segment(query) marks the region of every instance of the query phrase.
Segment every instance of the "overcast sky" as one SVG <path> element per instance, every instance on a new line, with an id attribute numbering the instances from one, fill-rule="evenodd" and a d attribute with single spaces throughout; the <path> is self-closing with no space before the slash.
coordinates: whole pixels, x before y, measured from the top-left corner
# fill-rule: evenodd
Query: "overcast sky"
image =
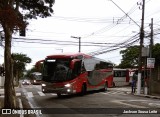
<path id="1" fill-rule="evenodd" d="M 141 23 L 141 13 L 142 15 L 141 5 L 137 5 L 137 1 L 140 4 L 143 0 L 113 0 L 114 2 L 107 0 L 56 0 L 53 8 L 55 13 L 50 17 L 44 19 L 40 18 L 36 20 L 29 20 L 30 24 L 27 28 L 27 33 L 26 37 L 22 37 L 15 35 L 12 36 L 21 39 L 17 40 L 13 40 L 12 45 L 12 53 L 21 53 L 25 54 L 32 59 L 32 63 L 26 67 L 27 69 L 31 68 L 35 63 L 37 61 L 43 59 L 48 55 L 58 53 L 74 52 L 78 52 L 79 47 L 78 46 L 79 39 L 71 38 L 71 36 L 81 37 L 82 46 L 80 51 L 84 53 L 89 53 L 95 51 L 103 49 L 105 50 L 114 49 L 110 47 L 116 44 L 124 42 L 123 41 L 131 39 L 130 41 L 137 38 L 132 37 L 139 32 Z M 160 29 L 160 0 L 146 0 L 145 9 L 145 26 L 144 24 L 146 35 L 150 33 L 150 29 L 149 25 L 152 17 L 154 21 L 154 30 L 156 35 Z M 119 64 L 121 60 L 121 56 L 118 52 L 124 48 L 113 51 L 107 53 L 96 56 L 106 60 L 112 61 L 114 63 Z M 3 62 L 3 50 L 1 47 L 0 52 L 0 58 L 2 64 Z M 159 42 L 159 36 L 155 36 L 155 43 Z M 145 45 L 149 45 L 149 38 L 145 40 Z M 93 47 L 93 42 L 96 43 L 112 43 L 110 44 L 95 44 Z M 126 12 L 129 16 L 125 15 Z M 138 42 L 134 44 L 140 44 Z"/>

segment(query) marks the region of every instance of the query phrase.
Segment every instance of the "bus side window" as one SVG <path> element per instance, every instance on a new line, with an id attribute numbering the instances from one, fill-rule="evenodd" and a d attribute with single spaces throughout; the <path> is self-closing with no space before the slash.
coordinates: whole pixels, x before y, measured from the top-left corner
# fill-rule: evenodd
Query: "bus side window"
<path id="1" fill-rule="evenodd" d="M 92 78 L 92 75 L 93 71 L 88 71 L 88 77 L 91 78 Z"/>

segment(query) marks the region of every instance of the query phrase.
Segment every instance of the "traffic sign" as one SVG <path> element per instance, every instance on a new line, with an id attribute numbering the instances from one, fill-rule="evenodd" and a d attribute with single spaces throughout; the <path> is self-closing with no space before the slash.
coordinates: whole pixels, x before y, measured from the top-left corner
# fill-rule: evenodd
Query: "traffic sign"
<path id="1" fill-rule="evenodd" d="M 154 68 L 155 62 L 155 58 L 147 58 L 147 68 Z"/>

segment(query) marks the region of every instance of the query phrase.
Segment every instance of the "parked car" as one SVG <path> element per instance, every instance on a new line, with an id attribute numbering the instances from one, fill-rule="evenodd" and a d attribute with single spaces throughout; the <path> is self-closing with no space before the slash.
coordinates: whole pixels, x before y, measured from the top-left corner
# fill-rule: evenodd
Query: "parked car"
<path id="1" fill-rule="evenodd" d="M 24 85 L 30 85 L 31 84 L 29 80 L 23 80 L 22 83 Z"/>

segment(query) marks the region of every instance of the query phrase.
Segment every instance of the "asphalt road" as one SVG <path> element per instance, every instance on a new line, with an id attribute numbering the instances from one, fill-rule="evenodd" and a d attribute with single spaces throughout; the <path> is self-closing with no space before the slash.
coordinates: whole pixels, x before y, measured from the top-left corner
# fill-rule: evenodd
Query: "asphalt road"
<path id="1" fill-rule="evenodd" d="M 154 99 L 143 97 L 141 97 L 130 94 L 130 89 L 129 87 L 121 88 L 109 88 L 107 92 L 97 91 L 88 92 L 85 96 L 73 95 L 69 96 L 65 94 L 62 98 L 58 98 L 56 94 L 49 93 L 45 94 L 41 92 L 41 86 L 39 85 L 26 85 L 16 90 L 18 96 L 25 97 L 26 97 L 28 101 L 32 108 L 38 108 L 42 109 L 42 114 L 37 114 L 38 117 L 87 117 L 95 117 L 99 116 L 104 117 L 136 117 L 134 116 L 141 117 L 160 117 L 160 114 L 152 114 L 148 112 L 156 113 L 160 107 L 160 100 L 158 99 Z M 138 114 L 121 114 L 125 111 L 126 112 L 135 113 L 137 112 Z M 146 114 L 141 114 L 139 113 L 146 112 L 148 113 Z"/>

